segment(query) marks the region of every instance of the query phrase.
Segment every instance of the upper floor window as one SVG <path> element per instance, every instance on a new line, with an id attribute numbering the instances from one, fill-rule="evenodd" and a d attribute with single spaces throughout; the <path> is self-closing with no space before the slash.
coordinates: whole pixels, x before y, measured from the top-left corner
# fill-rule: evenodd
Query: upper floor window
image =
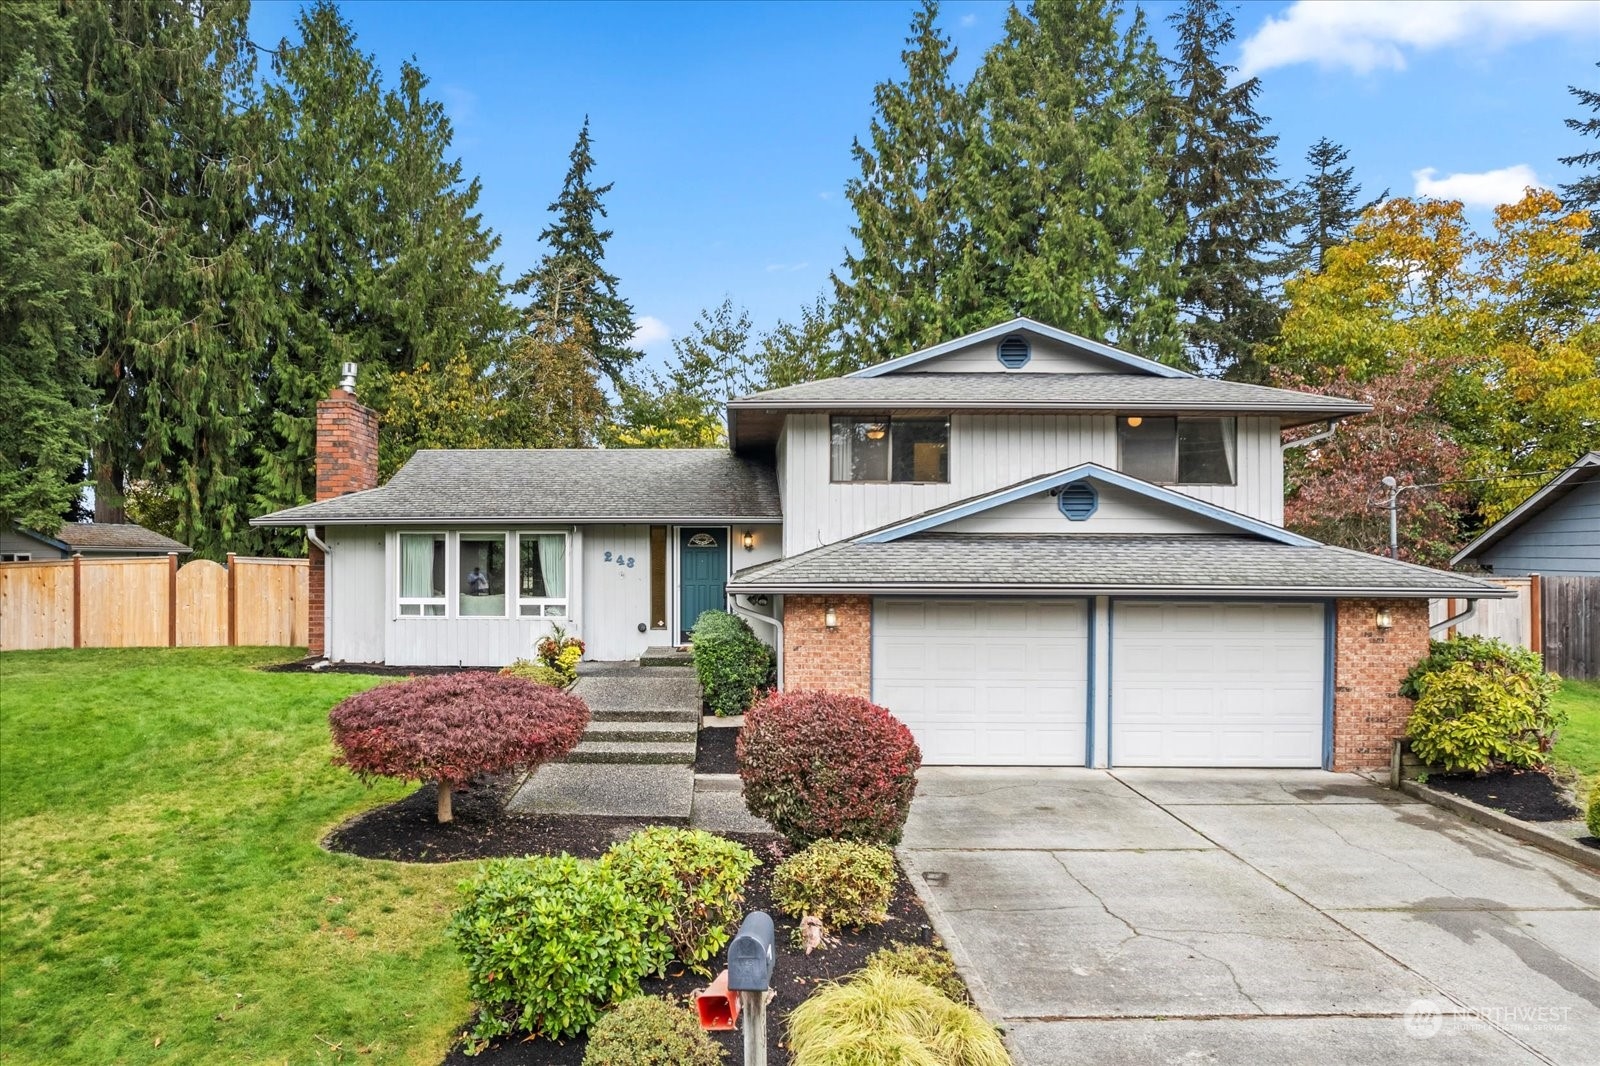
<path id="1" fill-rule="evenodd" d="M 945 483 L 949 481 L 949 418 L 895 418 L 871 416 L 834 416 L 831 421 L 831 479 L 836 482 Z"/>
<path id="2" fill-rule="evenodd" d="M 1236 419 L 1229 417 L 1152 417 L 1131 416 L 1119 418 L 1120 471 L 1155 484 L 1236 484 Z"/>

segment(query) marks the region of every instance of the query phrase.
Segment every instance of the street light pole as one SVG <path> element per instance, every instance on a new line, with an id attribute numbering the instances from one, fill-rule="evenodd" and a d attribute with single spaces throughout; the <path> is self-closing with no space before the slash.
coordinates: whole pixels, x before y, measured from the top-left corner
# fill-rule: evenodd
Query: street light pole
<path id="1" fill-rule="evenodd" d="M 1392 476 L 1384 476 L 1381 483 L 1389 490 L 1387 505 L 1389 516 L 1389 554 L 1392 559 L 1398 559 L 1398 503 L 1399 491 L 1397 479 Z"/>

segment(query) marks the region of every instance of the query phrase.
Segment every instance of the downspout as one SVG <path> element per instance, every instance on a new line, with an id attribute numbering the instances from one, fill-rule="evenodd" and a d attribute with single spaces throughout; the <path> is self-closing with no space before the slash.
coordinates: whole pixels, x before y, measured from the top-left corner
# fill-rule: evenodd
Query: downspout
<path id="1" fill-rule="evenodd" d="M 1448 629 L 1472 618 L 1476 613 L 1478 600 L 1474 599 L 1468 599 L 1466 609 L 1458 614 L 1444 619 L 1437 623 L 1430 625 L 1429 630 L 1430 638 L 1437 633 Z"/>
<path id="2" fill-rule="evenodd" d="M 1285 451 L 1302 447 L 1330 438 L 1335 435 L 1337 428 L 1337 423 L 1332 423 L 1327 430 L 1307 437 L 1286 443 L 1281 446 L 1281 450 Z"/>
<path id="3" fill-rule="evenodd" d="M 327 561 L 332 555 L 331 547 L 317 534 L 316 526 L 308 524 L 305 529 L 308 542 L 324 554 L 323 627 L 324 660 L 331 661 L 330 651 L 332 646 L 330 622 L 332 618 L 329 575 L 331 571 Z"/>
<path id="4" fill-rule="evenodd" d="M 731 612 L 749 621 L 758 621 L 774 627 L 776 638 L 775 650 L 777 687 L 780 693 L 783 689 L 784 669 L 783 644 L 783 627 L 781 622 L 776 618 L 751 612 L 739 606 L 737 594 L 728 597 Z"/>

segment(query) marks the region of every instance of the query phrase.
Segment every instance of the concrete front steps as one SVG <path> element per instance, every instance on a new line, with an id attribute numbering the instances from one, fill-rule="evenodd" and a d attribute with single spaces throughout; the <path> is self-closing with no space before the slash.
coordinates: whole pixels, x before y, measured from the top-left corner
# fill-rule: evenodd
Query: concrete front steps
<path id="1" fill-rule="evenodd" d="M 639 665 L 643 667 L 693 667 L 693 653 L 672 647 L 650 647 L 639 658 Z"/>

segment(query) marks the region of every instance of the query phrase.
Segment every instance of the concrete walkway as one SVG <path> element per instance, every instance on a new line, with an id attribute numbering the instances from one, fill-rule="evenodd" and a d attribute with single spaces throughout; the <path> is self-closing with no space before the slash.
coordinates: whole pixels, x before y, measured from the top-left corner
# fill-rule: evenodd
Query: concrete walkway
<path id="1" fill-rule="evenodd" d="M 985 1012 L 1002 1025 L 1022 1066 L 1224 1063 L 1440 1066 L 1600 1063 L 1600 880 L 1592 872 L 1355 777 L 1314 771 L 1032 770 L 924 768 L 900 854 Z"/>

